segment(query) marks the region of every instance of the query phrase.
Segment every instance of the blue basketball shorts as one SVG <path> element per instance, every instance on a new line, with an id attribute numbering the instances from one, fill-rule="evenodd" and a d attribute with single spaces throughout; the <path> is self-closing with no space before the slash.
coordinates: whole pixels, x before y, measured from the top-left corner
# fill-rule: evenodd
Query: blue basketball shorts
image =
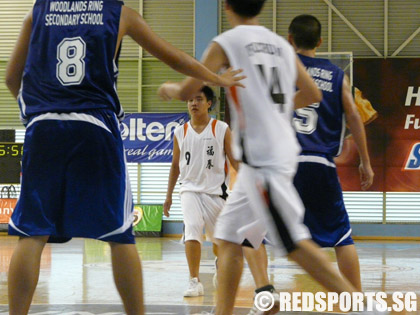
<path id="1" fill-rule="evenodd" d="M 132 196 L 129 182 L 119 124 L 114 113 L 107 110 L 93 110 L 79 113 L 47 113 L 32 117 L 28 123 L 26 131 L 22 164 L 22 173 L 21 194 L 9 224 L 9 234 L 23 236 L 40 236 L 49 235 L 52 240 L 69 239 L 73 237 L 81 237 L 128 244 L 135 242 L 132 230 L 133 214 Z"/>
<path id="2" fill-rule="evenodd" d="M 349 218 L 344 203 L 342 191 L 337 174 L 335 165 L 331 157 L 323 155 L 301 155 L 299 158 L 299 166 L 294 181 L 295 186 L 302 200 L 305 207 L 305 211 L 304 222 L 308 227 L 315 242 L 322 247 L 334 247 L 354 244 L 351 235 L 351 228 Z"/>

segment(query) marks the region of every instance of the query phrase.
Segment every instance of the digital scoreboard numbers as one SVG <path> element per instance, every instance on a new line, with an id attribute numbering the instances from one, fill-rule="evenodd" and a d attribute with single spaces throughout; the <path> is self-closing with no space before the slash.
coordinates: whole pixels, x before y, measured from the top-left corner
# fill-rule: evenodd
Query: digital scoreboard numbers
<path id="1" fill-rule="evenodd" d="M 0 142 L 0 184 L 19 184 L 20 182 L 21 163 L 23 152 L 23 143 L 5 142 Z"/>

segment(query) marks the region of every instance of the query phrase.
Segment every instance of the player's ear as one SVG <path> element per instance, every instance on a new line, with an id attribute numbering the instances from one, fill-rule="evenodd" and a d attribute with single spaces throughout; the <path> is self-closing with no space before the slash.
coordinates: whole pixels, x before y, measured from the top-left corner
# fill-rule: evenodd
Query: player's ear
<path id="1" fill-rule="evenodd" d="M 321 36 L 317 44 L 316 48 L 319 48 L 321 45 L 323 41 L 322 37 Z"/>
<path id="2" fill-rule="evenodd" d="M 208 100 L 207 102 L 208 106 L 208 112 L 210 112 L 212 108 L 213 101 L 212 100 Z"/>
<path id="3" fill-rule="evenodd" d="M 292 34 L 289 33 L 288 36 L 288 41 L 293 47 L 294 45 L 294 43 Z"/>

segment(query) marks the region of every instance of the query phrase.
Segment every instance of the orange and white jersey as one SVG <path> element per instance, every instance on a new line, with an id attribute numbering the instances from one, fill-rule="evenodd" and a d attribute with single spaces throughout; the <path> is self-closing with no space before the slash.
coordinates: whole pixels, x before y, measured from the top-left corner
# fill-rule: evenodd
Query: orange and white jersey
<path id="1" fill-rule="evenodd" d="M 226 191 L 226 180 L 228 172 L 226 157 L 224 149 L 224 141 L 225 135 L 228 125 L 221 121 L 211 118 L 205 129 L 199 134 L 194 130 L 189 122 L 175 129 L 175 136 L 179 145 L 180 153 L 179 163 L 180 171 L 179 181 L 180 183 L 180 192 L 189 191 L 218 195 L 224 195 Z"/>
<path id="2" fill-rule="evenodd" d="M 230 88 L 227 93 L 231 111 L 234 146 L 233 150 L 235 158 L 255 167 L 262 167 L 266 166 L 279 168 L 286 172 L 295 171 L 297 156 L 300 150 L 292 124 L 294 105 L 293 101 L 295 90 L 297 73 L 296 64 L 296 55 L 292 47 L 286 40 L 262 26 L 246 25 L 240 25 L 216 37 L 212 40 L 218 43 L 223 49 L 233 69 L 244 69 L 243 74 L 247 76 L 242 82 L 247 88 Z"/>

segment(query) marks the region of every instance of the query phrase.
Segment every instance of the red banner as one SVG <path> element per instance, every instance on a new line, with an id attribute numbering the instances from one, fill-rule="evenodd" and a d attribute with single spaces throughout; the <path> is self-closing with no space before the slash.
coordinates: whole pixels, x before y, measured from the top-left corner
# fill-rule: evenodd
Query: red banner
<path id="1" fill-rule="evenodd" d="M 9 223 L 10 218 L 12 214 L 17 203 L 17 193 L 15 187 L 12 185 L 8 186 L 4 186 L 0 191 L 0 223 Z"/>
<path id="2" fill-rule="evenodd" d="M 364 97 L 369 100 L 373 108 L 378 114 L 377 119 L 366 126 L 371 163 L 375 173 L 374 183 L 370 190 L 375 191 L 420 192 L 420 70 L 420 59 L 355 59 L 354 64 L 354 85 L 362 91 Z M 342 155 L 336 161 L 343 190 L 352 191 L 360 190 L 360 183 L 358 169 L 359 158 L 353 141 L 350 136 L 345 141 Z"/>

